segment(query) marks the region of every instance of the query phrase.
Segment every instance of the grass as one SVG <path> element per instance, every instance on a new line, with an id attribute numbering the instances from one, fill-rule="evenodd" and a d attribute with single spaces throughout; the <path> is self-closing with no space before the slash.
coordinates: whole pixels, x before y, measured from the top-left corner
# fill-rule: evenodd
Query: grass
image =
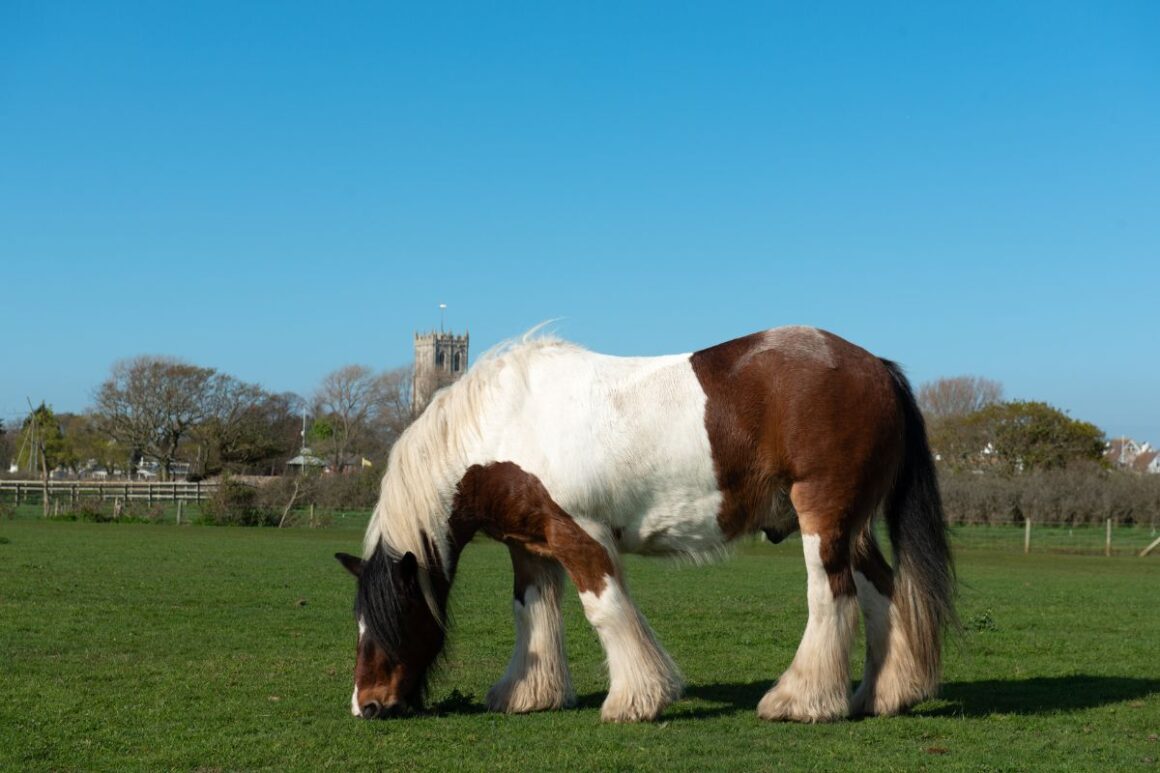
<path id="1" fill-rule="evenodd" d="M 406 766 L 415 769 L 896 769 L 1155 769 L 1160 753 L 1160 559 L 1045 552 L 1022 556 L 1022 530 L 956 529 L 964 634 L 948 648 L 943 693 L 908 716 L 809 726 L 762 723 L 753 713 L 757 702 L 797 647 L 805 620 L 804 574 L 799 542 L 742 545 L 731 560 L 701 568 L 629 557 L 627 570 L 634 595 L 686 675 L 688 695 L 652 724 L 613 727 L 598 722 L 606 685 L 599 644 L 571 593 L 565 609 L 570 661 L 581 705 L 573 711 L 502 717 L 482 711 L 482 695 L 503 670 L 511 649 L 510 573 L 504 548 L 484 540 L 467 549 L 452 600 L 454 620 L 448 655 L 433 688 L 431 715 L 368 723 L 348 716 L 355 629 L 350 613 L 354 583 L 330 556 L 337 550 L 358 551 L 362 520 L 352 517 L 329 529 L 253 529 L 55 522 L 22 517 L 0 522 L 0 769 L 298 769 Z"/>

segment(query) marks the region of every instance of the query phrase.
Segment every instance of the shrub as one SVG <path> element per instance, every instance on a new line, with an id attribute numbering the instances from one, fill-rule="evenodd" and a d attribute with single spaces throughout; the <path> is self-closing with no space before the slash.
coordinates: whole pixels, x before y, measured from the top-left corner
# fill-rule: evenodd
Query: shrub
<path id="1" fill-rule="evenodd" d="M 1049 469 L 1009 475 L 993 472 L 954 472 L 940 468 L 940 486 L 948 522 L 955 524 L 991 524 L 1021 522 L 1025 516 L 1037 523 L 1072 526 L 1103 523 L 1107 518 L 1124 525 L 1160 522 L 1160 476 L 1105 469 L 1095 463 L 1075 463 L 1065 468 Z"/>
<path id="2" fill-rule="evenodd" d="M 261 526 L 277 525 L 279 518 L 277 511 L 265 506 L 260 502 L 257 488 L 228 478 L 223 478 L 213 495 L 203 503 L 201 510 L 202 521 L 215 525 Z"/>
<path id="3" fill-rule="evenodd" d="M 378 497 L 381 471 L 371 468 L 365 468 L 357 472 L 334 475 L 307 474 L 302 476 L 284 476 L 262 485 L 258 493 L 258 501 L 261 506 L 280 513 L 294 496 L 294 508 L 312 505 L 324 510 L 366 510 L 373 507 Z M 299 489 L 295 497 L 295 485 Z"/>

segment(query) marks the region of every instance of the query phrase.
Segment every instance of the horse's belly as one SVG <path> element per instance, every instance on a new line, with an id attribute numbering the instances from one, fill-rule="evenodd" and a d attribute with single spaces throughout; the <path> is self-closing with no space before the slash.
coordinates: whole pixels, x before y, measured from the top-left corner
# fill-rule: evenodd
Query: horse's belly
<path id="1" fill-rule="evenodd" d="M 724 544 L 724 535 L 718 524 L 717 516 L 722 498 L 718 491 L 680 489 L 663 492 L 657 496 L 648 508 L 613 525 L 618 544 L 622 551 L 649 555 L 686 554 L 693 555 L 715 551 Z"/>

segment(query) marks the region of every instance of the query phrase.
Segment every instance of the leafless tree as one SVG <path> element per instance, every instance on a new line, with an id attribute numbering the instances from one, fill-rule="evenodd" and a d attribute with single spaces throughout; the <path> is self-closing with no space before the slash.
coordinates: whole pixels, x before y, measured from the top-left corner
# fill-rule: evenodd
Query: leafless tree
<path id="1" fill-rule="evenodd" d="M 293 394 L 270 394 L 257 385 L 244 382 L 225 374 L 217 374 L 207 395 L 207 416 L 203 423 L 193 429 L 192 438 L 197 445 L 196 452 L 198 472 L 211 474 L 227 468 L 236 471 L 268 471 L 275 459 L 284 460 L 293 453 L 298 441 L 298 421 L 302 400 Z"/>
<path id="2" fill-rule="evenodd" d="M 967 375 L 940 379 L 922 384 L 919 388 L 917 398 L 921 409 L 928 420 L 933 421 L 953 417 L 963 417 L 1002 400 L 1003 388 L 999 382 L 981 377 Z"/>
<path id="3" fill-rule="evenodd" d="M 380 375 L 380 392 L 383 403 L 379 418 L 380 428 L 380 439 L 384 442 L 386 451 L 402 433 L 412 420 L 411 404 L 412 400 L 412 373 L 410 367 L 401 367 L 386 372 Z"/>
<path id="4" fill-rule="evenodd" d="M 195 366 L 169 357 L 143 356 L 114 364 L 110 378 L 99 387 L 96 394 L 94 415 L 103 431 L 122 445 L 158 462 L 163 480 L 168 480 L 180 446 L 192 430 L 212 415 L 215 390 L 222 377 L 213 369 Z"/>
<path id="5" fill-rule="evenodd" d="M 348 365 L 330 373 L 323 379 L 314 396 L 315 427 L 314 438 L 323 447 L 318 450 L 326 454 L 334 471 L 342 471 L 353 453 L 384 456 L 410 419 L 410 385 L 409 370 L 405 368 L 378 373 L 363 365 Z"/>

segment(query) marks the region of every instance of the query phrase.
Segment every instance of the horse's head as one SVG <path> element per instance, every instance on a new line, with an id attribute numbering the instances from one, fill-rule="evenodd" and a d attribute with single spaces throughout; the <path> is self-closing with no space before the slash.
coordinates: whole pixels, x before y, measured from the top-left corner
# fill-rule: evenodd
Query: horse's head
<path id="1" fill-rule="evenodd" d="M 400 558 L 390 557 L 380 546 L 367 561 L 344 553 L 335 554 L 337 559 L 359 581 L 354 609 L 359 631 L 351 711 L 354 715 L 369 719 L 396 715 L 421 707 L 429 670 L 442 649 L 444 641 L 444 624 L 430 609 L 420 583 L 420 568 L 414 555 L 408 552 Z"/>

